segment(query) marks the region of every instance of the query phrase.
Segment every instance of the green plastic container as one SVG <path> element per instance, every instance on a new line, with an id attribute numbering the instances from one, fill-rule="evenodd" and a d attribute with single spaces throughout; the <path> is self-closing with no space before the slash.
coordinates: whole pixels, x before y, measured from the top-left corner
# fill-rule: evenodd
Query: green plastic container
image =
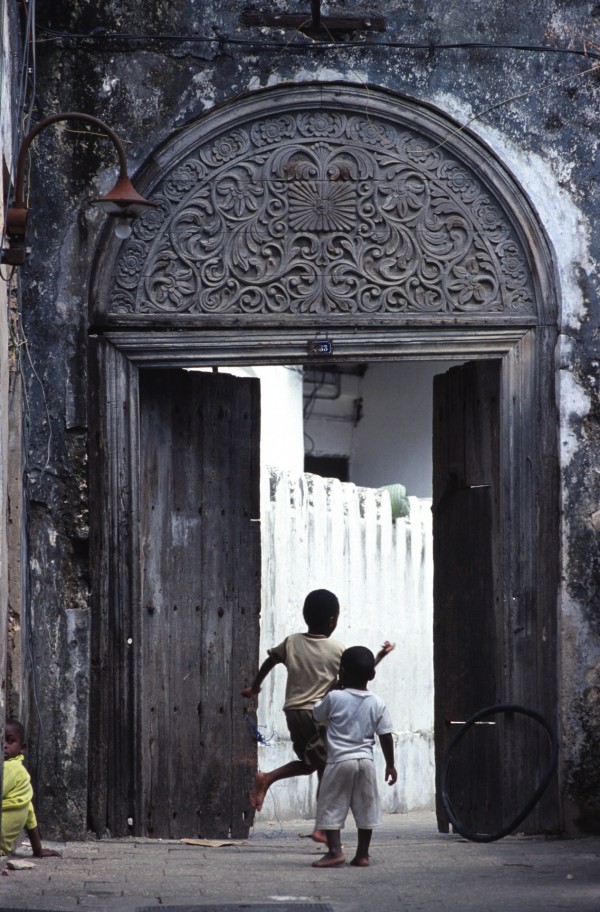
<path id="1" fill-rule="evenodd" d="M 409 516 L 410 512 L 410 504 L 407 495 L 405 486 L 401 484 L 392 484 L 381 487 L 388 492 L 390 497 L 392 514 L 392 519 L 395 520 L 399 518 Z"/>

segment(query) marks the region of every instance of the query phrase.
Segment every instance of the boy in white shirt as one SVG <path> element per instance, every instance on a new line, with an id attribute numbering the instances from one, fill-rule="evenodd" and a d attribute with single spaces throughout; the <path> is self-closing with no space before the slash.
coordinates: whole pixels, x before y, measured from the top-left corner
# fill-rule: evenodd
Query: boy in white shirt
<path id="1" fill-rule="evenodd" d="M 344 651 L 340 661 L 339 680 L 325 696 L 314 706 L 313 715 L 317 723 L 327 723 L 327 762 L 318 796 L 316 827 L 325 833 L 328 852 L 312 865 L 317 868 L 338 866 L 346 863 L 341 844 L 341 830 L 344 826 L 348 810 L 352 810 L 358 831 L 358 842 L 355 856 L 350 863 L 354 866 L 365 867 L 369 865 L 369 850 L 373 828 L 381 826 L 382 822 L 373 755 L 376 733 L 379 737 L 386 764 L 385 779 L 392 786 L 397 780 L 397 773 L 394 763 L 394 751 L 391 718 L 383 700 L 367 690 L 367 683 L 375 677 L 375 657 L 367 647 L 355 646 Z"/>

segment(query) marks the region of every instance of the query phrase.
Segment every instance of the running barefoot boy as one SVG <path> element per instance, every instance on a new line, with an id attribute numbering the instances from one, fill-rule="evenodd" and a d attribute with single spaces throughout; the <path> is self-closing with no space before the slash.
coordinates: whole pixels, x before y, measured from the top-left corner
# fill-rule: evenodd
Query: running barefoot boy
<path id="1" fill-rule="evenodd" d="M 306 633 L 296 633 L 289 636 L 279 645 L 267 651 L 268 657 L 261 666 L 252 684 L 241 691 L 242 696 L 249 698 L 257 695 L 265 678 L 277 664 L 285 664 L 288 673 L 284 706 L 284 711 L 294 750 L 299 758 L 269 772 L 257 772 L 250 798 L 251 805 L 257 810 L 261 810 L 268 790 L 275 782 L 292 777 L 311 774 L 316 771 L 320 781 L 326 762 L 325 726 L 315 721 L 312 715 L 313 706 L 326 692 L 336 677 L 344 646 L 332 637 L 339 618 L 339 601 L 333 593 L 325 589 L 318 589 L 309 593 L 304 601 L 303 614 L 308 629 Z M 395 647 L 387 641 L 378 654 L 378 661 Z M 315 841 L 324 842 L 324 835 L 315 830 L 311 836 Z"/>
<path id="2" fill-rule="evenodd" d="M 353 814 L 358 830 L 358 843 L 356 853 L 350 864 L 361 867 L 369 866 L 369 850 L 373 828 L 381 826 L 382 820 L 373 756 L 373 749 L 376 733 L 379 737 L 386 764 L 385 779 L 392 786 L 397 780 L 397 772 L 395 767 L 391 717 L 382 699 L 367 690 L 367 683 L 375 677 L 375 658 L 370 650 L 361 646 L 353 646 L 343 653 L 340 662 L 339 681 L 314 707 L 313 714 L 317 723 L 327 723 L 327 761 L 318 797 L 316 826 L 325 833 L 328 850 L 326 854 L 312 864 L 315 868 L 336 867 L 345 863 L 341 842 L 341 834 L 349 809 Z"/>
<path id="3" fill-rule="evenodd" d="M 336 676 L 344 646 L 331 637 L 339 619 L 339 601 L 330 590 L 320 589 L 309 593 L 304 601 L 303 616 L 308 628 L 307 633 L 296 633 L 289 636 L 278 646 L 268 650 L 268 657 L 261 666 L 251 686 L 241 691 L 242 696 L 249 698 L 258 694 L 265 678 L 277 664 L 284 664 L 288 672 L 285 696 L 284 711 L 294 751 L 299 758 L 269 772 L 257 772 L 250 798 L 251 805 L 259 812 L 262 808 L 267 791 L 276 781 L 302 775 L 309 775 L 316 771 L 320 780 L 326 761 L 325 727 L 316 723 L 312 716 L 312 707 L 324 694 Z M 312 837 L 319 841 L 324 841 L 322 834 L 314 832 Z"/>

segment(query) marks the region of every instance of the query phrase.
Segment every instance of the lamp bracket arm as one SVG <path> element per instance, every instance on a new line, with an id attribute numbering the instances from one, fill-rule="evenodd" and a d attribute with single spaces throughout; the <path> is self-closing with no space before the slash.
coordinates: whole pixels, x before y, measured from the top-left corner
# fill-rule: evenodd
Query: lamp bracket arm
<path id="1" fill-rule="evenodd" d="M 22 142 L 18 155 L 15 188 L 15 200 L 13 204 L 15 208 L 25 208 L 24 193 L 24 182 L 26 155 L 30 145 L 34 138 L 48 126 L 59 121 L 78 120 L 91 124 L 106 134 L 116 147 L 119 159 L 119 178 L 128 177 L 126 156 L 124 146 L 117 134 L 106 124 L 100 119 L 88 114 L 79 112 L 63 112 L 51 115 L 42 120 L 29 131 Z"/>

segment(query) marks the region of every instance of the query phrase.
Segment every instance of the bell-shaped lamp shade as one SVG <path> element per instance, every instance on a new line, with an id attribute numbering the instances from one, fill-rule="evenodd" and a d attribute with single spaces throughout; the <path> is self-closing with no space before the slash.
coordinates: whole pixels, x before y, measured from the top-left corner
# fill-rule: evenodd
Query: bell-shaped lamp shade
<path id="1" fill-rule="evenodd" d="M 100 208 L 108 215 L 121 218 L 135 218 L 142 214 L 149 209 L 157 207 L 157 203 L 147 200 L 136 191 L 128 177 L 121 175 L 111 191 L 101 198 L 93 199 L 92 204 Z"/>

